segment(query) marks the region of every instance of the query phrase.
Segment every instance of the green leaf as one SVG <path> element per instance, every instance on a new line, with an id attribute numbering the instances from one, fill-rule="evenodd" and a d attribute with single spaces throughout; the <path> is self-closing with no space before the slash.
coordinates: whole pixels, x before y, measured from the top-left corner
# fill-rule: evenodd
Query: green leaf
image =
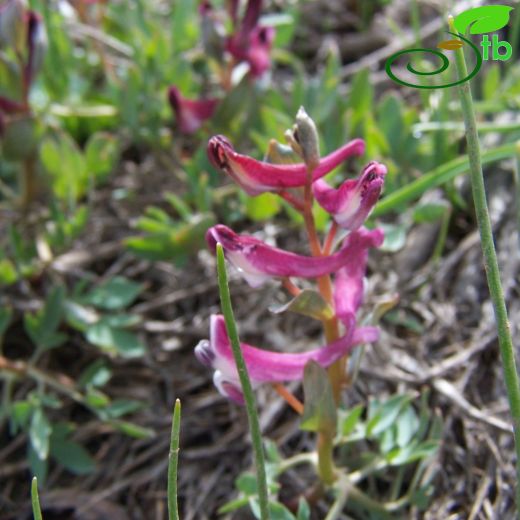
<path id="1" fill-rule="evenodd" d="M 295 520 L 294 515 L 284 506 L 277 502 L 271 501 L 268 503 L 268 507 L 270 518 L 270 520 Z M 249 504 L 254 515 L 256 519 L 261 519 L 260 509 L 257 496 L 253 496 L 249 498 Z"/>
<path id="2" fill-rule="evenodd" d="M 343 436 L 348 436 L 355 428 L 363 412 L 364 408 L 362 404 L 357 405 L 349 411 L 341 426 L 341 432 Z"/>
<path id="3" fill-rule="evenodd" d="M 79 475 L 88 474 L 95 470 L 96 466 L 94 459 L 90 455 L 81 445 L 74 441 L 58 436 L 52 435 L 50 442 L 50 453 L 60 464 L 73 473 Z"/>
<path id="4" fill-rule="evenodd" d="M 404 224 L 399 224 L 381 223 L 377 226 L 383 229 L 385 236 L 383 244 L 380 248 L 384 251 L 391 252 L 396 252 L 403 248 L 406 243 L 406 237 L 408 228 Z"/>
<path id="5" fill-rule="evenodd" d="M 299 503 L 299 505 L 296 517 L 297 520 L 310 520 L 310 508 L 306 500 L 302 497 L 301 496 Z"/>
<path id="6" fill-rule="evenodd" d="M 18 275 L 15 267 L 11 261 L 5 258 L 0 259 L 0 286 L 6 285 L 10 285 L 14 283 L 18 280 Z"/>
<path id="7" fill-rule="evenodd" d="M 86 337 L 89 342 L 111 353 L 116 353 L 126 358 L 133 358 L 142 356 L 146 350 L 145 346 L 136 335 L 128 331 L 112 327 L 102 320 L 101 321 L 89 327 L 86 331 Z"/>
<path id="8" fill-rule="evenodd" d="M 41 408 L 36 408 L 33 413 L 30 426 L 29 435 L 31 445 L 39 459 L 43 460 L 47 459 L 49 452 L 49 441 L 52 431 L 52 427 L 47 418 L 44 412 Z"/>
<path id="9" fill-rule="evenodd" d="M 235 481 L 235 487 L 246 496 L 258 495 L 258 490 L 256 476 L 251 473 L 242 473 Z"/>
<path id="10" fill-rule="evenodd" d="M 397 430 L 396 441 L 398 446 L 402 448 L 408 445 L 418 430 L 420 423 L 419 419 L 412 406 L 408 405 L 400 414 L 396 423 Z"/>
<path id="11" fill-rule="evenodd" d="M 127 421 L 115 420 L 111 420 L 110 423 L 115 429 L 123 433 L 128 436 L 140 439 L 147 439 L 155 437 L 155 433 L 152 429 L 143 427 L 133 423 Z"/>
<path id="12" fill-rule="evenodd" d="M 318 432 L 325 432 L 329 433 L 335 431 L 337 422 L 337 412 L 327 371 L 320 365 L 314 361 L 310 361 L 305 365 L 303 384 L 305 400 L 304 401 L 304 410 L 300 427 L 302 430 Z"/>
<path id="13" fill-rule="evenodd" d="M 371 417 L 367 424 L 367 436 L 376 436 L 383 432 L 394 424 L 401 411 L 406 405 L 410 403 L 414 396 L 409 394 L 398 394 L 391 397 L 379 405 L 376 405 L 375 408 L 371 407 Z"/>
<path id="14" fill-rule="evenodd" d="M 288 311 L 300 314 L 320 320 L 327 320 L 334 317 L 334 311 L 331 307 L 318 292 L 310 289 L 304 289 L 294 298 L 284 305 L 276 306 L 272 306 L 268 309 L 273 313 L 278 314 Z"/>
<path id="15" fill-rule="evenodd" d="M 135 400 L 120 399 L 114 401 L 104 408 L 104 413 L 111 418 L 118 418 L 141 409 L 146 405 L 143 402 Z"/>
<path id="16" fill-rule="evenodd" d="M 85 158 L 89 174 L 93 175 L 97 181 L 105 181 L 114 168 L 119 158 L 120 152 L 118 140 L 112 134 L 105 132 L 98 132 L 91 135 L 85 147 Z"/>
<path id="17" fill-rule="evenodd" d="M 12 433 L 15 434 L 17 433 L 19 429 L 25 430 L 29 422 L 33 409 L 33 404 L 25 400 L 21 400 L 13 403 L 10 409 L 11 425 Z"/>
<path id="18" fill-rule="evenodd" d="M 230 501 L 221 506 L 218 510 L 218 514 L 223 514 L 232 512 L 246 506 L 249 501 L 249 497 L 242 497 Z"/>
<path id="19" fill-rule="evenodd" d="M 40 147 L 40 157 L 45 169 L 50 176 L 52 188 L 56 197 L 67 202 L 71 201 L 77 201 L 85 192 L 87 188 L 89 177 L 86 162 L 77 144 L 68 134 L 60 133 L 51 138 L 49 137 L 44 139 Z"/>
<path id="20" fill-rule="evenodd" d="M 432 457 L 437 451 L 439 447 L 439 441 L 426 441 L 418 444 L 410 444 L 405 447 L 394 450 L 386 455 L 386 459 L 391 465 L 396 466 L 407 464 Z"/>
<path id="21" fill-rule="evenodd" d="M 512 7 L 501 5 L 493 5 L 489 6 L 483 6 L 469 9 L 456 16 L 454 20 L 454 25 L 458 32 L 465 34 L 468 28 L 470 28 L 470 34 L 482 34 L 497 31 L 508 24 Z"/>
<path id="22" fill-rule="evenodd" d="M 448 207 L 447 203 L 428 203 L 424 204 L 415 206 L 413 213 L 413 218 L 414 222 L 419 223 L 429 223 L 434 222 L 441 219 L 447 211 Z"/>
<path id="23" fill-rule="evenodd" d="M 271 193 L 265 193 L 255 197 L 250 197 L 244 194 L 246 214 L 249 218 L 255 221 L 262 221 L 270 219 L 277 214 L 281 206 L 278 197 Z"/>
<path id="24" fill-rule="evenodd" d="M 89 386 L 92 387 L 102 387 L 110 380 L 112 373 L 110 369 L 102 359 L 98 359 L 89 365 L 81 374 L 77 382 L 78 386 L 84 388 Z"/>
<path id="25" fill-rule="evenodd" d="M 68 337 L 64 334 L 56 332 L 61 323 L 63 315 L 65 291 L 63 287 L 59 286 L 53 289 L 49 294 L 42 308 L 37 312 L 33 314 L 26 313 L 24 316 L 24 326 L 27 333 L 31 339 L 39 348 L 50 349 L 61 345 Z"/>
<path id="26" fill-rule="evenodd" d="M 88 294 L 84 298 L 85 303 L 89 304 L 102 309 L 109 310 L 119 310 L 133 303 L 137 296 L 141 293 L 143 289 L 142 285 L 138 284 L 120 276 L 116 276 L 97 288 L 95 288 Z"/>

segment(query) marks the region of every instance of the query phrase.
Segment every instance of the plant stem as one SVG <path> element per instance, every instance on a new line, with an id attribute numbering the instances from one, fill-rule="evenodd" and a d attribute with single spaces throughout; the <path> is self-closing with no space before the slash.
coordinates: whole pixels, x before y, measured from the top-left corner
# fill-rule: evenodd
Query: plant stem
<path id="1" fill-rule="evenodd" d="M 500 273 L 494 244 L 491 224 L 487 205 L 480 153 L 480 148 L 471 92 L 469 81 L 459 85 L 459 90 L 466 131 L 472 189 L 477 221 L 480 234 L 486 275 L 497 324 L 498 339 L 504 374 L 504 378 L 513 422 L 516 453 L 516 469 L 517 473 L 516 486 L 516 496 L 517 508 L 520 508 L 520 388 L 516 366 L 512 339 L 505 301 L 500 278 Z M 459 78 L 467 76 L 467 69 L 463 49 L 456 50 L 456 62 Z M 453 18 L 450 18 L 451 31 L 454 32 Z"/>
<path id="2" fill-rule="evenodd" d="M 179 399 L 176 399 L 173 415 L 169 455 L 168 472 L 167 497 L 168 505 L 169 520 L 178 520 L 179 518 L 177 494 L 178 494 L 177 484 L 178 462 L 180 431 L 181 407 L 181 403 Z"/>
<path id="3" fill-rule="evenodd" d="M 42 520 L 42 516 L 38 494 L 37 479 L 36 477 L 33 477 L 31 485 L 31 499 L 33 515 L 34 520 Z"/>
<path id="4" fill-rule="evenodd" d="M 279 395 L 285 399 L 288 404 L 292 407 L 295 412 L 302 416 L 304 408 L 300 400 L 297 399 L 283 384 L 279 383 L 273 383 L 273 388 Z"/>
<path id="5" fill-rule="evenodd" d="M 222 311 L 225 319 L 226 327 L 232 348 L 233 354 L 245 401 L 255 460 L 261 520 L 269 520 L 268 496 L 263 446 L 258 416 L 256 410 L 255 399 L 245 362 L 241 351 L 238 333 L 232 307 L 227 277 L 224 254 L 221 244 L 217 244 L 217 262 L 218 282 Z"/>
<path id="6" fill-rule="evenodd" d="M 317 444 L 318 460 L 318 471 L 321 480 L 324 484 L 329 485 L 333 484 L 337 477 L 334 467 L 333 456 L 333 444 L 334 432 L 319 432 Z"/>

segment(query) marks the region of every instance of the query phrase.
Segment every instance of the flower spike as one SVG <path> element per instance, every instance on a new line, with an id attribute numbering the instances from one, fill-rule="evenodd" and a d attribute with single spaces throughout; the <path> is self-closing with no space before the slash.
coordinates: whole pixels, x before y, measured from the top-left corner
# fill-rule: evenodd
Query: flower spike
<path id="1" fill-rule="evenodd" d="M 338 318 L 348 327 L 355 322 L 356 314 L 363 301 L 364 291 L 364 278 L 365 274 L 369 248 L 378 247 L 383 243 L 384 237 L 384 232 L 380 229 L 369 230 L 362 228 L 349 234 L 343 244 L 343 248 L 348 251 L 347 261 L 343 267 L 339 269 L 335 277 L 334 284 L 334 297 L 335 311 Z"/>
<path id="2" fill-rule="evenodd" d="M 289 277 L 314 278 L 335 272 L 348 262 L 350 252 L 348 247 L 344 247 L 333 255 L 320 257 L 310 257 L 300 255 L 267 245 L 262 241 L 250 235 L 238 235 L 227 226 L 219 224 L 210 228 L 205 235 L 210 250 L 214 253 L 217 242 L 222 244 L 226 258 L 238 269 L 250 286 L 258 287 L 272 277 Z"/>
<path id="3" fill-rule="evenodd" d="M 176 115 L 181 132 L 188 134 L 196 132 L 203 124 L 207 120 L 211 118 L 220 100 L 212 98 L 196 100 L 188 99 L 183 97 L 177 87 L 171 86 L 168 90 L 168 97 L 170 104 Z"/>
<path id="4" fill-rule="evenodd" d="M 376 341 L 380 335 L 376 327 L 362 327 L 357 329 L 352 328 L 347 331 L 346 335 L 323 347 L 303 353 L 281 353 L 263 350 L 241 342 L 241 347 L 252 385 L 256 388 L 261 384 L 267 382 L 277 382 L 299 380 L 303 378 L 304 367 L 308 361 L 313 360 L 323 366 L 327 367 L 349 352 L 358 344 Z M 213 380 L 215 385 L 221 394 L 240 404 L 244 403 L 242 392 L 223 315 L 212 315 L 210 321 L 210 339 L 201 341 L 195 348 L 195 355 L 201 363 L 215 370 Z"/>
<path id="5" fill-rule="evenodd" d="M 338 225 L 343 228 L 352 231 L 359 228 L 367 218 L 379 198 L 387 170 L 385 166 L 376 162 L 372 162 L 367 165 L 359 178 L 345 181 L 338 189 L 331 188 L 324 180 L 320 179 L 313 183 L 313 192 L 317 201 L 325 210 L 331 214 Z"/>
<path id="6" fill-rule="evenodd" d="M 208 156 L 213 165 L 229 175 L 250 195 L 254 196 L 266 192 L 276 192 L 288 188 L 302 187 L 306 185 L 307 168 L 305 164 L 294 164 L 276 165 L 256 160 L 248 156 L 237 153 L 228 139 L 220 134 L 210 139 L 208 145 Z M 355 139 L 320 160 L 318 165 L 313 172 L 313 182 L 327 174 L 349 157 L 363 155 L 365 148 L 363 140 Z"/>

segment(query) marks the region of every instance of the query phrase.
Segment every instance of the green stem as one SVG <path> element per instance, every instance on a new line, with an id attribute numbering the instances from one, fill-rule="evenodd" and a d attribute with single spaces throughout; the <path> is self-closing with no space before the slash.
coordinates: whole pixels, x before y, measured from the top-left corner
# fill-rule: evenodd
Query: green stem
<path id="1" fill-rule="evenodd" d="M 517 144 L 516 158 L 513 169 L 513 175 L 514 179 L 515 191 L 516 221 L 518 239 L 518 243 L 520 246 L 520 140 Z"/>
<path id="2" fill-rule="evenodd" d="M 324 484 L 329 485 L 333 484 L 337 477 L 334 467 L 333 456 L 333 433 L 329 432 L 319 432 L 317 444 L 318 460 L 318 472 L 321 480 Z"/>
<path id="3" fill-rule="evenodd" d="M 36 477 L 33 477 L 31 485 L 31 499 L 33 515 L 34 520 L 42 520 L 42 516 L 38 494 L 37 479 Z"/>
<path id="4" fill-rule="evenodd" d="M 514 350 L 504 297 L 500 277 L 500 273 L 494 244 L 491 224 L 487 205 L 480 153 L 480 148 L 471 92 L 469 81 L 459 85 L 459 90 L 466 131 L 472 189 L 477 221 L 481 239 L 481 243 L 487 280 L 496 319 L 499 345 L 503 368 L 505 382 L 513 423 L 516 453 L 516 497 L 517 507 L 520 507 L 520 388 L 514 354 Z M 456 50 L 456 62 L 459 78 L 467 76 L 467 69 L 463 49 Z M 454 32 L 453 19 L 450 19 L 450 28 Z"/>
<path id="5" fill-rule="evenodd" d="M 179 448 L 180 430 L 181 408 L 181 403 L 178 398 L 175 403 L 173 415 L 169 455 L 168 472 L 167 497 L 168 504 L 169 520 L 178 520 L 179 518 L 177 495 L 178 490 L 177 485 L 178 461 Z"/>
<path id="6" fill-rule="evenodd" d="M 217 262 L 218 282 L 222 311 L 225 319 L 226 327 L 232 347 L 233 354 L 245 401 L 255 460 L 261 520 L 269 520 L 268 495 L 262 439 L 254 395 L 247 369 L 240 346 L 239 337 L 233 312 L 227 277 L 224 254 L 221 244 L 217 244 Z"/>

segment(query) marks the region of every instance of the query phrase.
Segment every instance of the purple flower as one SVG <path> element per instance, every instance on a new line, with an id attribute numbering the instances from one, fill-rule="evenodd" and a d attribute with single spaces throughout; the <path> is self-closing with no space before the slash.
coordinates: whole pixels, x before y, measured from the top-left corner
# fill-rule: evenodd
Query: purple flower
<path id="1" fill-rule="evenodd" d="M 374 247 L 378 247 L 383 243 L 384 237 L 384 232 L 380 229 L 369 230 L 362 228 L 350 233 L 343 242 L 343 249 L 348 252 L 347 260 L 341 268 L 336 272 L 334 283 L 334 300 L 336 316 L 349 328 L 355 323 L 356 314 L 363 301 L 364 291 L 364 280 L 368 255 L 368 249 Z"/>
<path id="2" fill-rule="evenodd" d="M 182 132 L 188 134 L 196 132 L 203 124 L 207 120 L 211 118 L 220 100 L 212 98 L 197 100 L 188 99 L 183 97 L 176 86 L 171 86 L 168 91 L 168 97 L 170 104 L 176 115 L 179 127 Z"/>
<path id="3" fill-rule="evenodd" d="M 348 353 L 358 344 L 376 341 L 380 335 L 376 327 L 362 327 L 356 329 L 350 328 L 346 335 L 331 343 L 318 349 L 302 353 L 280 353 L 263 350 L 241 342 L 241 348 L 248 371 L 251 382 L 254 388 L 265 382 L 277 382 L 299 380 L 303 378 L 304 367 L 308 361 L 313 360 L 325 367 L 327 367 Z M 195 348 L 195 355 L 201 363 L 215 370 L 213 380 L 215 385 L 221 394 L 240 404 L 244 403 L 241 387 L 223 315 L 212 315 L 210 322 L 210 339 L 201 341 Z"/>
<path id="4" fill-rule="evenodd" d="M 228 37 L 226 44 L 226 50 L 238 61 L 244 61 L 249 64 L 251 73 L 254 77 L 259 77 L 270 68 L 270 53 L 275 31 L 273 27 L 258 26 L 262 4 L 262 0 L 249 0 L 242 20 L 240 24 L 238 22 L 238 2 L 234 1 L 230 2 L 230 15 L 235 27 L 234 33 Z"/>
<path id="5" fill-rule="evenodd" d="M 226 258 L 238 269 L 250 286 L 258 287 L 272 277 L 288 277 L 315 278 L 335 272 L 348 262 L 350 252 L 348 247 L 344 247 L 334 254 L 329 256 L 315 257 L 304 256 L 289 252 L 267 245 L 262 241 L 250 235 L 238 235 L 227 226 L 219 224 L 208 229 L 206 238 L 210 251 L 215 252 L 217 242 L 222 245 Z"/>
<path id="6" fill-rule="evenodd" d="M 218 135 L 211 138 L 208 143 L 208 156 L 213 165 L 229 175 L 250 195 L 254 196 L 269 191 L 274 192 L 289 188 L 301 187 L 306 184 L 307 174 L 307 168 L 305 164 L 293 164 L 277 165 L 259 161 L 247 156 L 239 154 L 235 151 L 232 145 L 226 137 Z M 362 139 L 355 139 L 320 160 L 319 164 L 313 172 L 313 180 L 316 181 L 334 169 L 343 161 L 352 156 L 363 155 L 365 147 Z"/>
<path id="7" fill-rule="evenodd" d="M 345 181 L 338 189 L 331 188 L 324 180 L 320 179 L 313 183 L 313 193 L 318 203 L 328 212 L 332 215 L 337 224 L 341 227 L 352 231 L 359 228 L 363 224 L 379 198 L 387 170 L 385 166 L 376 162 L 370 162 L 366 167 L 359 178 Z"/>

